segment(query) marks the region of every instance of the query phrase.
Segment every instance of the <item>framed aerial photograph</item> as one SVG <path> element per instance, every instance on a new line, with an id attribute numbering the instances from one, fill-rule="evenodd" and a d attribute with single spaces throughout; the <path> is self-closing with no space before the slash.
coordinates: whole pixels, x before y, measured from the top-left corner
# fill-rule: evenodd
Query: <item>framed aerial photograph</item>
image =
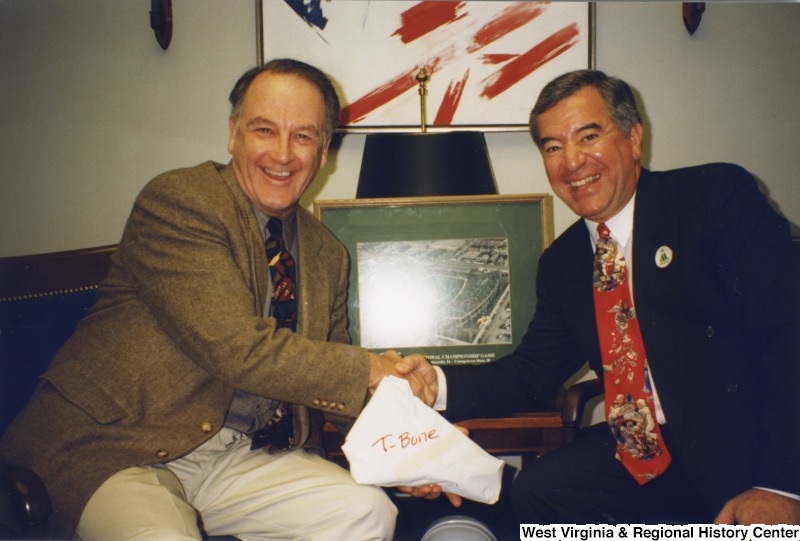
<path id="1" fill-rule="evenodd" d="M 592 3 L 477 0 L 456 1 L 356 0 L 259 0 L 259 62 L 289 56 L 322 68 L 333 80 L 344 106 L 340 118 L 341 130 L 369 132 L 384 129 L 407 131 L 419 128 L 424 109 L 427 128 L 433 131 L 464 129 L 526 130 L 528 115 L 541 88 L 552 78 L 571 70 L 594 67 L 594 8 Z M 423 106 L 417 76 L 424 67 L 428 78 Z"/>
<path id="2" fill-rule="evenodd" d="M 538 258 L 553 239 L 552 196 L 545 194 L 522 195 L 460 196 L 383 199 L 318 200 L 313 203 L 315 216 L 332 231 L 345 246 L 350 258 L 348 301 L 348 331 L 354 344 L 376 351 L 397 350 L 402 354 L 423 353 L 434 365 L 477 364 L 493 361 L 514 350 L 532 318 L 536 302 L 535 286 Z"/>

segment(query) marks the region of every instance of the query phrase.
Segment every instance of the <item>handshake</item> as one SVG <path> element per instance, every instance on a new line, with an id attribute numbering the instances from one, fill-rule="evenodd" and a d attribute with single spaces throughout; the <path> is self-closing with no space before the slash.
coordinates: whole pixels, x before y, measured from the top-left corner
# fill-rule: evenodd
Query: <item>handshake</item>
<path id="1" fill-rule="evenodd" d="M 435 404 L 438 394 L 438 381 L 437 372 L 424 356 L 420 354 L 414 354 L 404 357 L 395 351 L 389 351 L 379 354 L 370 352 L 370 360 L 369 391 L 373 394 L 385 376 L 393 375 L 407 380 L 414 395 L 430 407 Z M 441 486 L 437 484 L 432 484 L 415 487 L 407 486 L 398 487 L 400 491 L 419 498 L 432 499 L 438 498 L 443 492 Z M 459 495 L 451 493 L 445 493 L 450 502 L 454 507 L 458 507 L 463 503 Z M 468 434 L 465 428 L 458 427 L 463 433 Z"/>
<path id="2" fill-rule="evenodd" d="M 414 354 L 404 357 L 395 351 L 388 351 L 381 354 L 370 353 L 369 391 L 373 394 L 385 376 L 393 375 L 407 380 L 415 396 L 421 399 L 427 406 L 433 406 L 438 395 L 438 383 L 437 372 L 424 356 L 418 354 Z"/>

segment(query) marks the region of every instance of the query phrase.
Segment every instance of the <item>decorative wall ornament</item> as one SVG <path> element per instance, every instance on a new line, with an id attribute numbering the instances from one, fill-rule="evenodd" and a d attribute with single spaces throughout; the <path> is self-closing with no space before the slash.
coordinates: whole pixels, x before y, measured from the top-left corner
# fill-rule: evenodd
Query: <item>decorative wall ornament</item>
<path id="1" fill-rule="evenodd" d="M 684 2 L 682 5 L 682 15 L 685 26 L 690 35 L 693 35 L 699 26 L 706 6 L 704 2 L 693 3 L 689 2 Z"/>
<path id="2" fill-rule="evenodd" d="M 154 32 L 158 43 L 164 51 L 167 49 L 171 41 L 173 28 L 172 21 L 172 0 L 151 0 L 150 25 Z"/>

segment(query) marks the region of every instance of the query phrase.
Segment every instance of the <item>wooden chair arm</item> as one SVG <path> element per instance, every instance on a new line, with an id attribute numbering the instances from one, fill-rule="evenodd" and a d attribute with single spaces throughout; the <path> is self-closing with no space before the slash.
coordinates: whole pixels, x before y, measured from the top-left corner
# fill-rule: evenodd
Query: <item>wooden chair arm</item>
<path id="1" fill-rule="evenodd" d="M 472 419 L 454 423 L 469 430 L 471 439 L 489 453 L 497 455 L 521 455 L 523 462 L 553 450 L 562 444 L 562 423 L 558 411 L 550 412 L 520 413 L 505 417 Z"/>
<path id="2" fill-rule="evenodd" d="M 507 417 L 474 419 L 466 420 L 455 423 L 457 426 L 461 426 L 469 430 L 502 429 L 550 428 L 561 428 L 562 422 L 554 412 L 533 412 L 531 413 L 517 413 Z"/>

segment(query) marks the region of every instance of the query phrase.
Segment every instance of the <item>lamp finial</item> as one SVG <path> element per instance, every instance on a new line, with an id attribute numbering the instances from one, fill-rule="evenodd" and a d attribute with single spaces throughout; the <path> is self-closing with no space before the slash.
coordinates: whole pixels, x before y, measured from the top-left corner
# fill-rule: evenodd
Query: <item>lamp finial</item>
<path id="1" fill-rule="evenodd" d="M 426 119 L 426 107 L 427 87 L 427 83 L 430 78 L 424 66 L 420 68 L 416 78 L 419 84 L 420 105 L 421 111 L 421 130 L 423 133 L 427 132 Z"/>

